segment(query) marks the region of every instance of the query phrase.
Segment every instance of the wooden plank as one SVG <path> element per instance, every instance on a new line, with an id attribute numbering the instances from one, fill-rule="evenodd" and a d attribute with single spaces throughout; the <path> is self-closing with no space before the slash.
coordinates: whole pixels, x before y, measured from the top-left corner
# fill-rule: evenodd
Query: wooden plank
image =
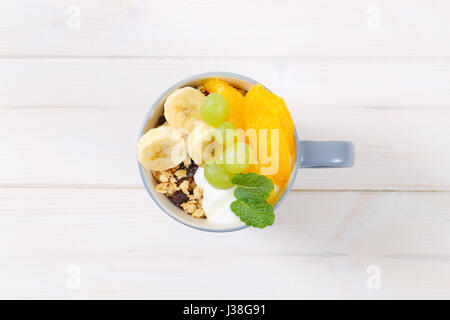
<path id="1" fill-rule="evenodd" d="M 412 0 L 408 2 L 346 0 L 334 3 L 323 1 L 202 1 L 120 0 L 63 2 L 55 0 L 3 2 L 0 9 L 0 298 L 176 298 L 183 299 L 358 298 L 450 298 L 450 248 L 448 211 L 450 207 L 449 133 L 450 105 L 450 2 L 435 0 Z M 259 81 L 287 100 L 302 139 L 322 140 L 335 139 L 355 141 L 358 162 L 354 168 L 341 170 L 301 170 L 292 192 L 277 213 L 276 226 L 262 230 L 249 229 L 229 234 L 211 234 L 190 229 L 173 221 L 156 207 L 144 190 L 137 172 L 135 149 L 139 127 L 151 103 L 168 86 L 184 77 L 214 69 L 242 73 Z M 380 270 L 380 290 L 368 286 L 371 270 Z M 79 288 L 69 284 L 77 270 L 81 275 Z"/>
<path id="2" fill-rule="evenodd" d="M 449 190 L 450 174 L 445 165 L 450 157 L 447 144 L 450 97 L 450 63 L 446 60 L 385 62 L 380 60 L 362 61 L 305 61 L 301 59 L 258 59 L 259 63 L 254 65 L 247 59 L 224 59 L 146 59 L 138 60 L 90 59 L 84 60 L 30 59 L 5 59 L 0 61 L 0 130 L 5 138 L 1 140 L 2 169 L 0 175 L 2 184 L 65 184 L 115 186 L 141 186 L 135 164 L 135 146 L 140 125 L 152 101 L 172 83 L 191 74 L 218 68 L 238 71 L 258 79 L 287 100 L 302 139 L 349 139 L 357 144 L 357 163 L 355 168 L 347 170 L 301 171 L 295 187 L 301 189 L 392 189 Z"/>
<path id="3" fill-rule="evenodd" d="M 262 230 L 248 229 L 234 233 L 213 234 L 190 229 L 174 221 L 159 210 L 143 190 L 65 189 L 41 188 L 19 189 L 0 189 L 0 297 L 41 298 L 120 298 L 299 298 L 448 298 L 450 294 L 450 249 L 448 209 L 450 205 L 450 192 L 292 192 L 278 212 L 275 226 Z M 367 284 L 368 266 L 377 266 L 381 272 L 381 290 L 370 290 Z M 73 276 L 71 267 L 78 268 L 81 273 L 80 289 L 65 285 Z"/>
<path id="4" fill-rule="evenodd" d="M 0 108 L 0 156 L 1 162 L 0 185 L 81 185 L 112 187 L 120 186 L 143 187 L 137 169 L 136 148 L 139 128 L 148 108 L 32 108 Z M 441 109 L 431 110 L 414 109 L 408 110 L 313 108 L 301 108 L 292 110 L 301 138 L 316 140 L 349 140 L 355 143 L 357 160 L 353 169 L 300 170 L 295 185 L 296 189 L 321 189 L 422 190 L 450 190 L 450 170 L 447 165 L 450 160 L 448 145 L 450 110 Z"/>
<path id="5" fill-rule="evenodd" d="M 166 89 L 180 80 L 199 73 L 220 70 L 239 73 L 250 77 L 260 82 L 279 95 L 285 98 L 290 108 L 317 108 L 321 107 L 352 108 L 409 109 L 449 108 L 450 104 L 450 59 L 406 59 L 394 60 L 372 59 L 326 59 L 272 58 L 202 58 L 172 59 L 162 58 L 155 59 L 0 59 L 0 107 L 51 107 L 146 108 Z"/>
<path id="6" fill-rule="evenodd" d="M 2 157 L 1 184 L 38 185 L 66 184 L 114 186 L 123 185 L 136 187 L 141 185 L 136 169 L 135 158 L 136 135 L 149 106 L 160 93 L 173 83 L 194 73 L 213 70 L 214 68 L 240 72 L 257 79 L 285 98 L 290 108 L 302 139 L 346 139 L 354 141 L 357 147 L 357 163 L 355 168 L 347 170 L 302 170 L 294 187 L 298 189 L 346 189 L 449 190 L 450 174 L 445 165 L 450 157 L 447 145 L 450 98 L 450 63 L 446 60 L 404 60 L 393 62 L 378 60 L 357 60 L 305 61 L 301 59 L 257 59 L 258 64 L 252 64 L 250 59 L 144 59 L 140 60 L 90 59 L 85 60 L 29 59 L 6 59 L 0 61 L 0 119 L 2 136 L 9 138 L 0 140 Z"/>
<path id="7" fill-rule="evenodd" d="M 182 1 L 154 0 L 149 2 L 136 0 L 126 1 L 117 0 L 99 1 L 80 0 L 73 3 L 55 0 L 36 1 L 10 1 L 0 4 L 0 30 L 4 30 L 0 39 L 0 55 L 119 56 L 271 56 L 334 57 L 421 57 L 425 56 L 436 57 L 450 56 L 449 29 L 450 5 L 448 1 L 433 0 L 395 1 L 386 0 L 372 1 L 349 0 L 336 2 L 324 1 L 256 1 Z"/>

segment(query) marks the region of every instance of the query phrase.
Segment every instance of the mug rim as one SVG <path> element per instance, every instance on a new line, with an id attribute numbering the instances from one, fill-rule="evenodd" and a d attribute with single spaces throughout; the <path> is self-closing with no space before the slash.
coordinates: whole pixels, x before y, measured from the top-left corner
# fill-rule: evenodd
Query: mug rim
<path id="1" fill-rule="evenodd" d="M 254 84 L 260 83 L 253 79 L 236 73 L 219 71 L 215 72 L 207 72 L 194 75 L 177 82 L 162 93 L 155 101 L 150 108 L 146 115 L 139 131 L 138 141 L 144 133 L 148 120 L 161 101 L 165 97 L 174 90 L 189 82 L 202 78 L 227 77 L 245 81 Z M 189 224 L 167 211 L 154 196 L 145 178 L 143 166 L 137 160 L 140 176 L 147 192 L 158 207 L 170 217 L 186 226 L 202 231 L 219 233 L 236 231 L 245 229 L 250 226 L 244 224 L 244 225 L 236 227 L 220 229 L 212 229 Z M 274 211 L 278 208 L 291 190 L 296 178 L 298 169 L 299 145 L 299 140 L 297 135 L 297 131 L 294 123 L 294 134 L 297 153 L 294 165 L 293 171 L 291 174 L 290 180 L 283 194 L 274 206 Z"/>

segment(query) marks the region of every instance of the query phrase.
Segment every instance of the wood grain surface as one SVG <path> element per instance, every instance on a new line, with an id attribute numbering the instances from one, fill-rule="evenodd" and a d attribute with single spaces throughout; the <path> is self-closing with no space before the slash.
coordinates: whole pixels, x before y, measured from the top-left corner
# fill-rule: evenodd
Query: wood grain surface
<path id="1" fill-rule="evenodd" d="M 237 299 L 272 298 L 368 298 L 379 299 L 450 298 L 450 3 L 444 0 L 310 1 L 155 1 L 133 0 L 71 1 L 49 0 L 35 1 L 19 0 L 0 3 L 0 298 L 182 299 L 233 298 Z M 189 229 L 162 213 L 147 195 L 138 175 L 135 149 L 140 126 L 152 102 L 172 83 L 197 73 L 220 70 L 241 73 L 258 81 L 286 99 L 302 140 L 351 140 L 356 146 L 356 165 L 352 169 L 300 170 L 293 191 L 277 212 L 275 226 L 262 230 L 246 229 L 235 233 L 215 234 Z M 376 269 L 380 286 L 370 285 Z"/>

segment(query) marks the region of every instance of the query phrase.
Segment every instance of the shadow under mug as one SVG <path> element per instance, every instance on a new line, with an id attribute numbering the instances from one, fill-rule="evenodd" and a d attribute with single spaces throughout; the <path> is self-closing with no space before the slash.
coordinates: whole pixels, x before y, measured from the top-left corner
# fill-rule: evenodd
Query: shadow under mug
<path id="1" fill-rule="evenodd" d="M 301 141 L 298 139 L 297 130 L 295 130 L 295 137 L 297 154 L 296 163 L 290 177 L 288 184 L 283 193 L 275 205 L 274 210 L 278 208 L 285 198 L 293 186 L 297 174 L 298 168 L 328 168 L 351 167 L 354 163 L 354 147 L 351 142 L 343 141 Z M 149 130 L 157 125 L 159 118 L 163 113 L 164 103 L 168 95 L 178 88 L 187 86 L 196 87 L 203 83 L 210 78 L 218 78 L 223 80 L 238 88 L 248 91 L 257 81 L 238 74 L 226 72 L 209 72 L 190 77 L 177 83 L 164 92 L 155 102 L 150 109 L 144 121 L 139 134 L 139 138 Z M 155 202 L 166 214 L 185 225 L 200 230 L 214 232 L 225 232 L 236 231 L 248 227 L 244 224 L 232 225 L 225 225 L 213 223 L 205 219 L 194 218 L 187 214 L 177 207 L 164 195 L 155 191 L 155 182 L 150 171 L 145 169 L 138 161 L 139 170 L 142 180 L 149 194 Z"/>

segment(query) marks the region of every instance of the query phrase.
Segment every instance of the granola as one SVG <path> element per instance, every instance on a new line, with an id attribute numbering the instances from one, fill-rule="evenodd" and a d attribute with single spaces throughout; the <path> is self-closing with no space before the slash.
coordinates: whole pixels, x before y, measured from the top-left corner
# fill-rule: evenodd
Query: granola
<path id="1" fill-rule="evenodd" d="M 206 218 L 205 214 L 202 208 L 203 191 L 196 184 L 193 177 L 198 167 L 189 157 L 179 165 L 173 168 L 163 171 L 151 171 L 156 181 L 156 185 L 155 190 L 166 195 L 170 201 L 180 208 L 186 213 L 191 215 L 196 218 Z"/>

